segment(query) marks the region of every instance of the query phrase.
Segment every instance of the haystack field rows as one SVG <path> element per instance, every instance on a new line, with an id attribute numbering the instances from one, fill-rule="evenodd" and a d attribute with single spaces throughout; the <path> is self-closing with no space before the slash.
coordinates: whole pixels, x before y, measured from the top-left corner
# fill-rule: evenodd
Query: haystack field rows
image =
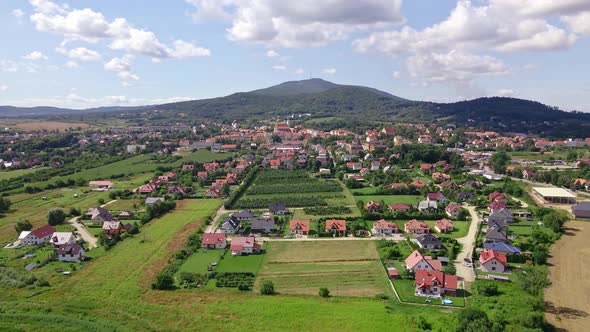
<path id="1" fill-rule="evenodd" d="M 320 287 L 326 287 L 336 296 L 370 297 L 380 294 L 391 294 L 385 271 L 379 260 L 374 243 L 369 241 L 310 241 L 308 242 L 272 242 L 268 244 L 263 264 L 256 281 L 255 287 L 259 286 L 263 280 L 272 280 L 275 284 L 275 288 L 280 294 L 316 295 Z"/>

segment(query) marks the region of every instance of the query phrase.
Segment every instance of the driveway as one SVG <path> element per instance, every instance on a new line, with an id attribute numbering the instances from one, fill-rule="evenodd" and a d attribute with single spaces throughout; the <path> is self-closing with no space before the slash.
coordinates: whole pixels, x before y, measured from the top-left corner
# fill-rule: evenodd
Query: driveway
<path id="1" fill-rule="evenodd" d="M 217 227 L 218 221 L 221 216 L 229 211 L 225 209 L 226 208 L 222 205 L 219 209 L 216 214 L 213 218 L 211 223 L 206 227 L 205 232 L 206 233 L 214 233 Z"/>
<path id="2" fill-rule="evenodd" d="M 76 229 L 76 233 L 86 242 L 89 244 L 89 248 L 93 248 L 95 244 L 96 244 L 98 239 L 91 233 L 88 231 L 84 225 L 77 222 L 79 218 L 80 217 L 76 217 L 71 219 L 66 223 L 70 225 L 71 225 Z"/>
<path id="3" fill-rule="evenodd" d="M 464 258 L 472 259 L 472 253 L 474 249 L 478 231 L 481 220 L 478 215 L 476 211 L 474 206 L 467 206 L 466 208 L 469 212 L 472 220 L 469 228 L 468 233 L 465 237 L 459 238 L 456 240 L 463 245 L 461 252 L 458 255 L 456 260 L 454 263 L 457 271 L 456 275 L 466 282 L 470 282 L 474 281 L 476 277 L 472 268 L 463 266 Z"/>

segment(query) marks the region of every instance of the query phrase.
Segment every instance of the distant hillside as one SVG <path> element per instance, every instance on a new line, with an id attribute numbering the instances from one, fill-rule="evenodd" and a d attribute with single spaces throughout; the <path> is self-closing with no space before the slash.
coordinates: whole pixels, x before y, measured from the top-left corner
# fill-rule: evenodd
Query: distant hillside
<path id="1" fill-rule="evenodd" d="M 330 123 L 335 126 L 374 121 L 397 122 L 414 122 L 466 125 L 505 132 L 527 132 L 558 136 L 587 136 L 590 131 L 590 113 L 569 113 L 537 102 L 513 98 L 491 97 L 453 103 L 436 103 L 407 100 L 376 89 L 361 86 L 341 85 L 319 79 L 287 82 L 267 88 L 246 92 L 235 93 L 225 97 L 179 102 L 160 105 L 135 107 L 109 107 L 80 110 L 72 110 L 49 107 L 21 108 L 0 105 L 0 116 L 11 117 L 69 116 L 68 114 L 93 113 L 108 114 L 114 112 L 125 113 L 140 110 L 159 110 L 157 118 L 162 121 L 179 118 L 177 113 L 183 113 L 185 118 L 202 118 L 222 120 L 256 119 L 267 120 L 293 114 L 310 114 L 312 118 L 334 119 Z"/>

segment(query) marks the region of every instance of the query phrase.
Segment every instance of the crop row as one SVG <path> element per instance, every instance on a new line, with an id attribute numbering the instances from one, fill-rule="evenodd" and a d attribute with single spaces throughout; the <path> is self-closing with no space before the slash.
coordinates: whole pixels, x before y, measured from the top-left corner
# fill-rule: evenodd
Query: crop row
<path id="1" fill-rule="evenodd" d="M 338 183 L 334 182 L 316 181 L 318 182 L 304 183 L 298 183 L 290 184 L 286 186 L 282 184 L 256 185 L 249 188 L 247 194 L 251 195 L 270 194 L 300 193 L 329 192 L 338 192 L 342 191 L 342 187 Z"/>
<path id="2" fill-rule="evenodd" d="M 321 206 L 325 206 L 327 204 L 323 197 L 315 196 L 286 196 L 288 197 L 275 198 L 271 197 L 267 198 L 242 198 L 237 201 L 234 205 L 234 209 L 249 209 L 266 208 L 272 203 L 279 202 L 283 202 L 289 207 Z"/>

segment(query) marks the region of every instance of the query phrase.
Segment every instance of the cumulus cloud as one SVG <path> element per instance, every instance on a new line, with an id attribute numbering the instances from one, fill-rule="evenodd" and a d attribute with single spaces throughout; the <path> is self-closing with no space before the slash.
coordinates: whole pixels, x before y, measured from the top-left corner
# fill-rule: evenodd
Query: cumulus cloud
<path id="1" fill-rule="evenodd" d="M 97 52 L 84 47 L 80 47 L 68 50 L 60 47 L 56 49 L 57 52 L 63 54 L 72 59 L 77 59 L 83 61 L 97 61 L 101 59 L 101 55 Z"/>
<path id="2" fill-rule="evenodd" d="M 299 75 L 305 74 L 304 73 L 304 72 L 303 68 L 299 68 L 295 70 L 294 73 L 294 74 Z"/>
<path id="3" fill-rule="evenodd" d="M 451 51 L 447 53 L 435 53 L 421 54 L 412 56 L 407 59 L 407 65 L 408 71 L 411 77 L 425 82 L 444 82 L 448 81 L 459 82 L 468 82 L 482 76 L 492 76 L 505 75 L 511 72 L 504 63 L 490 56 L 481 56 L 463 53 L 456 51 Z"/>
<path id="4" fill-rule="evenodd" d="M 514 90 L 510 89 L 498 89 L 495 94 L 498 96 L 502 96 L 507 97 L 513 96 L 515 94 Z"/>
<path id="5" fill-rule="evenodd" d="M 401 78 L 401 73 L 399 71 L 395 71 L 392 73 L 392 77 L 395 79 L 397 79 Z"/>
<path id="6" fill-rule="evenodd" d="M 276 71 L 282 71 L 287 70 L 287 67 L 282 65 L 274 65 L 276 66 L 272 66 L 272 69 Z"/>
<path id="7" fill-rule="evenodd" d="M 35 12 L 30 18 L 37 30 L 62 35 L 68 39 L 85 41 L 93 43 L 103 40 L 110 41 L 110 48 L 157 58 L 179 58 L 203 56 L 210 55 L 208 50 L 180 40 L 175 41 L 173 47 L 169 47 L 160 41 L 154 33 L 148 30 L 133 27 L 125 18 L 116 18 L 111 21 L 107 20 L 104 15 L 89 8 L 71 10 L 66 6 L 58 5 L 48 0 L 29 0 Z"/>
<path id="8" fill-rule="evenodd" d="M 300 47 L 319 46 L 331 41 L 346 39 L 353 32 L 376 27 L 388 26 L 401 23 L 403 19 L 401 12 L 401 0 L 310 0 L 288 1 L 260 0 L 235 1 L 235 11 L 233 15 L 232 25 L 228 30 L 229 40 L 255 42 L 282 47 Z"/>
<path id="9" fill-rule="evenodd" d="M 278 57 L 280 54 L 277 52 L 273 50 L 268 50 L 266 54 L 268 56 L 266 57 L 273 58 Z"/>
<path id="10" fill-rule="evenodd" d="M 132 72 L 132 62 L 134 58 L 132 55 L 126 55 L 120 58 L 116 57 L 112 59 L 104 65 L 104 69 L 108 71 L 115 72 L 122 81 L 123 86 L 129 86 L 132 81 L 137 81 L 141 78 Z"/>
<path id="11" fill-rule="evenodd" d="M 126 96 L 125 96 L 119 95 L 121 96 L 106 96 L 105 99 L 108 102 L 112 104 L 118 104 L 116 105 L 125 104 L 129 102 Z"/>
<path id="12" fill-rule="evenodd" d="M 80 67 L 78 63 L 74 61 L 70 60 L 71 61 L 67 61 L 64 65 L 64 67 L 71 69 L 76 69 Z"/>
<path id="13" fill-rule="evenodd" d="M 575 15 L 567 16 L 563 16 L 562 19 L 569 26 L 571 30 L 579 34 L 586 35 L 590 36 L 590 11 L 585 11 L 587 12 L 582 12 Z"/>
<path id="14" fill-rule="evenodd" d="M 373 50 L 394 54 L 398 54 L 456 49 L 488 49 L 506 52 L 525 50 L 546 50 L 561 49 L 571 47 L 576 41 L 575 35 L 553 25 L 542 19 L 522 17 L 506 11 L 505 7 L 496 6 L 493 2 L 486 6 L 475 6 L 470 1 L 460 0 L 447 19 L 422 30 L 417 30 L 407 26 L 397 30 L 372 33 L 369 37 L 353 41 L 354 49 L 360 52 L 367 52 Z"/>
<path id="15" fill-rule="evenodd" d="M 20 9 L 15 9 L 11 11 L 11 15 L 16 18 L 16 20 L 20 23 L 22 23 L 22 17 L 24 16 L 24 12 Z"/>
<path id="16" fill-rule="evenodd" d="M 8 88 L 8 86 L 3 84 L 0 84 L 0 92 L 3 92 L 7 90 Z"/>
<path id="17" fill-rule="evenodd" d="M 39 51 L 34 51 L 24 56 L 23 55 L 23 59 L 29 60 L 33 61 L 46 60 L 49 58 L 41 52 Z"/>
<path id="18" fill-rule="evenodd" d="M 236 2 L 235 0 L 184 0 L 193 6 L 195 10 L 189 14 L 196 23 L 202 23 L 210 21 L 220 21 L 231 20 L 232 16 L 231 12 Z"/>
<path id="19" fill-rule="evenodd" d="M 321 73 L 328 75 L 332 75 L 336 74 L 337 70 L 334 68 L 325 68 L 327 69 L 323 69 L 322 68 Z"/>

